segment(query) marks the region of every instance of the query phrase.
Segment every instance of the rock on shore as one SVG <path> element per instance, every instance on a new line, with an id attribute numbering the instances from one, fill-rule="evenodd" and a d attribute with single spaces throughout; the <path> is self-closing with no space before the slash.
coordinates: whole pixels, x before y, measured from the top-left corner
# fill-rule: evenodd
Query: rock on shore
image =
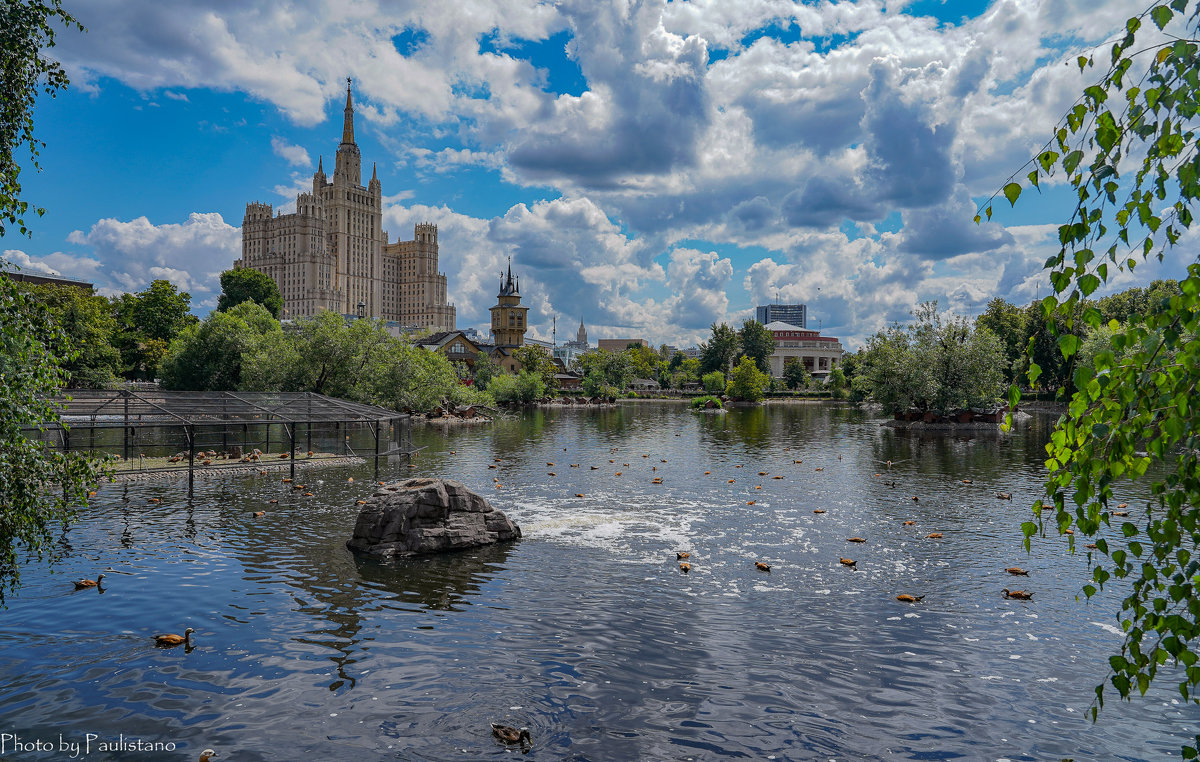
<path id="1" fill-rule="evenodd" d="M 457 481 L 415 477 L 383 486 L 368 499 L 359 514 L 352 538 L 346 543 L 349 549 L 384 559 L 468 548 L 520 538 L 522 530 L 502 512 L 492 507 L 487 500 Z"/>

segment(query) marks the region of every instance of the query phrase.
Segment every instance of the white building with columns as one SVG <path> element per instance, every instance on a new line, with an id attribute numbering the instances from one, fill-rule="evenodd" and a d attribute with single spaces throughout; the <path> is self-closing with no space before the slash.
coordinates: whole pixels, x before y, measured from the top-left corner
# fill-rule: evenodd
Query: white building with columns
<path id="1" fill-rule="evenodd" d="M 821 336 L 818 331 L 803 328 L 783 322 L 775 321 L 764 326 L 773 333 L 775 341 L 775 350 L 770 357 L 770 373 L 773 378 L 783 378 L 784 370 L 787 365 L 796 362 L 802 363 L 810 375 L 819 379 L 825 379 L 831 371 L 840 364 L 844 352 L 838 338 Z"/>

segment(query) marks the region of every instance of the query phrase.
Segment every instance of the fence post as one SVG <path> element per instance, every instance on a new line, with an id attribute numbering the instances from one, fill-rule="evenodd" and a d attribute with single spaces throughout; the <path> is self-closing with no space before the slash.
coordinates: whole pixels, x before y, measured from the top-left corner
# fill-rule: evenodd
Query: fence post
<path id="1" fill-rule="evenodd" d="M 375 477 L 378 482 L 379 465 L 381 438 L 380 422 L 377 418 L 374 422 L 375 452 L 374 461 Z"/>
<path id="2" fill-rule="evenodd" d="M 188 487 L 189 497 L 192 496 L 194 481 L 194 467 L 195 439 L 194 424 L 189 424 L 185 426 L 185 435 L 187 440 L 188 452 Z"/>
<path id="3" fill-rule="evenodd" d="M 127 390 L 122 391 L 124 408 L 123 417 L 123 451 L 122 456 L 125 461 L 128 461 L 129 455 L 129 395 Z"/>
<path id="4" fill-rule="evenodd" d="M 290 449 L 288 453 L 288 457 L 290 465 L 290 476 L 294 481 L 295 475 L 296 426 L 296 422 L 292 421 L 285 425 L 289 433 Z"/>

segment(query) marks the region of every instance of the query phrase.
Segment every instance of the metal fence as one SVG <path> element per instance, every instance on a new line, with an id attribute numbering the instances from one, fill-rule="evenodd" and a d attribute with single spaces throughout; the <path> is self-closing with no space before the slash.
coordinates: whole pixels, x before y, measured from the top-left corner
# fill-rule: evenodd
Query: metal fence
<path id="1" fill-rule="evenodd" d="M 256 467 L 287 467 L 293 478 L 297 462 L 352 456 L 377 459 L 412 450 L 408 414 L 311 393 L 195 392 L 127 388 L 116 390 L 77 390 L 59 400 L 62 424 L 27 429 L 27 436 L 40 439 L 56 449 L 109 454 L 116 472 L 187 471 L 190 490 L 196 471 Z"/>

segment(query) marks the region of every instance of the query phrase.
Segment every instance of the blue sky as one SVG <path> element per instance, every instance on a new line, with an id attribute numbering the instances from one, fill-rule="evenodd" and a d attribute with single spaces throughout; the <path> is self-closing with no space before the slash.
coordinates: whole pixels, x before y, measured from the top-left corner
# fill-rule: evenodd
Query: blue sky
<path id="1" fill-rule="evenodd" d="M 240 225 L 246 202 L 258 200 L 288 209 L 323 157 L 330 161 L 339 139 L 346 76 L 355 78 L 356 131 L 365 166 L 378 164 L 391 240 L 410 238 L 416 221 L 439 224 L 442 267 L 461 327 L 486 327 L 498 272 L 511 256 L 536 335 L 549 339 L 552 315 L 569 335 L 582 317 L 593 339 L 638 336 L 684 346 L 704 338 L 712 321 L 739 323 L 773 298 L 808 303 L 812 323 L 853 345 L 929 298 L 958 314 L 976 315 L 993 295 L 1024 304 L 1046 291 L 1040 265 L 1054 249 L 1054 228 L 1070 210 L 1064 188 L 1051 186 L 981 227 L 970 223 L 976 207 L 1036 150 L 1086 83 L 1070 60 L 1109 39 L 1144 3 L 1034 0 L 799 3 L 786 0 L 564 0 L 560 2 L 193 2 L 181 7 L 143 0 L 95 0 L 68 4 L 89 32 L 61 31 L 54 53 L 71 73 L 72 87 L 36 109 L 43 172 L 22 174 L 26 199 L 48 209 L 29 239 L 10 234 L 0 244 L 10 263 L 94 281 L 104 294 L 143 288 L 158 277 L 191 291 L 199 315 L 215 306 L 218 275 L 240 255 Z M 1118 278 L 1120 288 L 1179 272 L 1184 262 L 1173 259 Z"/>

